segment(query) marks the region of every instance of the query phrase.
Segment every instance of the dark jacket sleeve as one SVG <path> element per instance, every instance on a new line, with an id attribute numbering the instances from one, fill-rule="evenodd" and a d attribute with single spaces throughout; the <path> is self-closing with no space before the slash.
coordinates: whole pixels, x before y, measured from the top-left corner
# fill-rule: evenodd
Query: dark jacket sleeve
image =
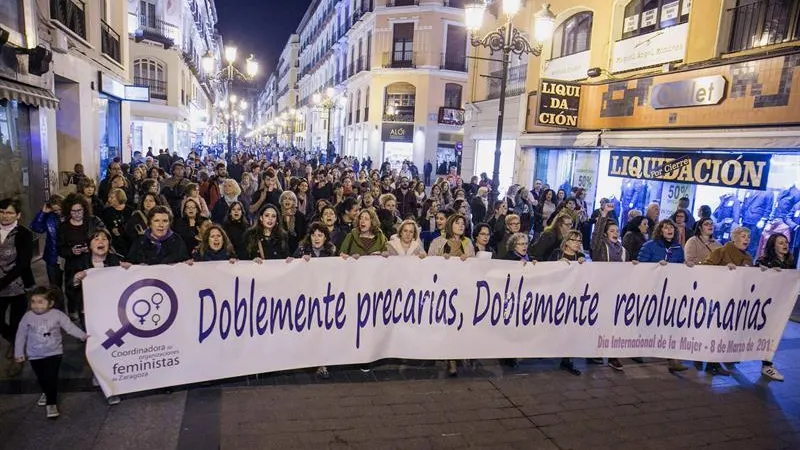
<path id="1" fill-rule="evenodd" d="M 40 210 L 36 215 L 30 225 L 31 230 L 37 233 L 43 234 L 47 232 L 47 221 L 48 215 Z"/>
<path id="2" fill-rule="evenodd" d="M 32 232 L 28 229 L 22 226 L 18 226 L 15 240 L 16 252 L 17 253 L 14 267 L 0 279 L 0 291 L 6 287 L 21 276 L 24 286 L 29 287 L 35 284 L 31 267 L 31 262 L 33 255 L 34 245 Z"/>
<path id="3" fill-rule="evenodd" d="M 544 232 L 536 242 L 530 246 L 528 254 L 534 259 L 540 261 L 544 261 L 548 260 L 550 255 L 546 254 L 549 250 L 555 246 L 557 238 L 556 234 L 553 232 Z"/>

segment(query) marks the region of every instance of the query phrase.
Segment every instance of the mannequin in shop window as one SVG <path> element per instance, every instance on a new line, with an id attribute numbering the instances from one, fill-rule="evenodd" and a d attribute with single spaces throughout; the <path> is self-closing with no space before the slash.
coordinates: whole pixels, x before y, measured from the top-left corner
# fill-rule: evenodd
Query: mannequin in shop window
<path id="1" fill-rule="evenodd" d="M 768 220 L 773 207 L 774 197 L 772 192 L 768 191 L 747 191 L 741 206 L 741 217 L 742 225 L 750 230 L 751 240 L 747 251 L 752 255 L 756 255 L 759 242 L 760 230 L 764 228 Z"/>
<path id="2" fill-rule="evenodd" d="M 638 204 L 641 196 L 643 184 L 638 180 L 635 181 L 629 179 L 622 183 L 620 201 L 622 209 L 621 210 L 622 213 L 620 218 L 622 221 L 621 226 L 626 225 L 628 212 L 633 209 L 642 209 Z"/>
<path id="3" fill-rule="evenodd" d="M 730 233 L 734 225 L 739 222 L 741 204 L 737 196 L 733 193 L 721 195 L 719 205 L 714 211 L 713 216 L 716 225 L 714 237 L 721 242 L 727 242 L 730 238 Z"/>

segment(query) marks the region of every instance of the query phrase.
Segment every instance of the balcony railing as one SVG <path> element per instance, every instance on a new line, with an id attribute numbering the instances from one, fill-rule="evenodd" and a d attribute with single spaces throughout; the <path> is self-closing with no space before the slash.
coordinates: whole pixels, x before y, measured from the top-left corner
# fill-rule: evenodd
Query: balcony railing
<path id="1" fill-rule="evenodd" d="M 412 51 L 392 51 L 383 53 L 383 68 L 416 68 L 417 64 L 417 53 Z"/>
<path id="2" fill-rule="evenodd" d="M 461 72 L 467 72 L 466 57 L 458 58 L 452 57 L 452 55 L 449 59 L 447 53 L 441 53 L 441 60 L 440 69 L 445 70 L 449 70 Z"/>
<path id="3" fill-rule="evenodd" d="M 393 114 L 384 113 L 383 118 L 383 122 L 391 122 L 414 123 L 414 116 L 415 112 L 413 107 L 409 110 L 399 111 Z"/>
<path id="4" fill-rule="evenodd" d="M 120 35 L 111 28 L 106 22 L 101 20 L 101 49 L 102 53 L 108 56 L 116 62 L 121 63 L 121 58 Z"/>
<path id="5" fill-rule="evenodd" d="M 148 78 L 140 77 L 134 77 L 134 86 L 143 87 L 149 88 L 150 96 L 153 99 L 167 100 L 167 85 L 165 81 Z"/>
<path id="6" fill-rule="evenodd" d="M 356 67 L 356 73 L 359 73 L 363 71 L 364 69 L 364 62 L 363 57 L 359 57 L 357 58 Z"/>
<path id="7" fill-rule="evenodd" d="M 800 39 L 800 5 L 796 2 L 791 2 L 776 0 L 764 0 L 736 7 L 729 10 L 732 16 L 732 31 L 729 46 L 729 52 L 735 52 L 787 42 Z"/>
<path id="8" fill-rule="evenodd" d="M 50 18 L 59 22 L 65 26 L 71 31 L 82 38 L 86 40 L 86 26 L 85 3 L 80 0 L 50 0 Z"/>
<path id="9" fill-rule="evenodd" d="M 155 19 L 142 14 L 139 17 L 139 26 L 135 33 L 135 41 L 140 42 L 143 40 L 147 40 L 160 43 L 167 49 L 171 48 L 174 44 L 174 38 L 176 27 L 160 19 Z"/>
<path id="10" fill-rule="evenodd" d="M 515 96 L 525 93 L 525 88 L 527 72 L 527 64 L 509 67 L 506 90 L 506 97 Z M 490 76 L 495 78 L 489 78 L 489 87 L 487 99 L 498 99 L 500 96 L 500 92 L 501 84 L 499 79 L 502 75 L 502 71 L 495 71 L 490 73 Z"/>
<path id="11" fill-rule="evenodd" d="M 389 7 L 414 6 L 419 6 L 419 0 L 387 0 L 386 6 Z"/>

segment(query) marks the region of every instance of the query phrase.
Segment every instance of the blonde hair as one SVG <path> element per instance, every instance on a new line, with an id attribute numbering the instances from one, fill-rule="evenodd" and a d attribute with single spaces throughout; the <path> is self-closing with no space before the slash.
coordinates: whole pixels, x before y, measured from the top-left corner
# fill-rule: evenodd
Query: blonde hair
<path id="1" fill-rule="evenodd" d="M 242 191 L 240 186 L 238 182 L 235 180 L 231 178 L 227 178 L 223 183 L 223 194 L 226 186 L 231 186 L 235 188 L 235 194 L 233 195 L 237 196 L 241 195 Z"/>
<path id="2" fill-rule="evenodd" d="M 396 203 L 396 198 L 393 194 L 389 193 L 385 194 L 383 194 L 379 197 L 378 201 L 381 208 L 385 208 L 387 203 L 391 200 L 394 200 Z"/>
<path id="3" fill-rule="evenodd" d="M 118 203 L 123 205 L 127 203 L 127 195 L 123 189 L 121 188 L 115 188 L 110 191 L 110 192 L 108 196 L 110 200 L 110 198 L 115 198 Z"/>
<path id="4" fill-rule="evenodd" d="M 579 231 L 575 230 L 570 230 L 563 238 L 561 242 L 560 247 L 562 254 L 568 242 L 572 239 L 577 239 L 582 241 L 582 235 Z"/>
<path id="5" fill-rule="evenodd" d="M 420 236 L 420 231 L 416 221 L 412 219 L 403 220 L 397 230 L 397 235 L 399 239 L 403 229 L 403 228 L 407 226 L 411 226 L 413 230 L 413 240 L 419 240 Z"/>

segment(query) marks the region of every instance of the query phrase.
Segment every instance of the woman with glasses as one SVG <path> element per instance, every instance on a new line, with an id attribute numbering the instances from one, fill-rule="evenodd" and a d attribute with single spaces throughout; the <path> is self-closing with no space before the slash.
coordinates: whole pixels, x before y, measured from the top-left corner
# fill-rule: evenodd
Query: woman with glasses
<path id="1" fill-rule="evenodd" d="M 89 253 L 89 245 L 90 237 L 96 229 L 105 228 L 103 222 L 92 213 L 92 208 L 87 198 L 78 194 L 69 194 L 62 203 L 62 209 L 66 217 L 59 227 L 57 234 L 57 245 L 59 254 L 64 260 L 65 280 L 72 280 L 75 274 L 80 270 L 81 262 L 85 254 Z M 80 314 L 83 310 L 79 293 L 72 283 L 65 282 L 65 292 L 67 299 L 67 308 L 72 321 L 80 322 Z"/>
<path id="2" fill-rule="evenodd" d="M 494 246 L 497 250 L 497 257 L 504 260 L 508 250 L 508 240 L 513 235 L 520 232 L 521 228 L 521 219 L 518 214 L 510 212 L 505 217 L 505 227 L 503 233 L 495 236 L 496 238 L 499 236 L 498 242 Z"/>
<path id="3" fill-rule="evenodd" d="M 551 260 L 552 255 L 558 250 L 561 243 L 564 238 L 573 227 L 574 223 L 571 215 L 563 213 L 554 218 L 552 224 L 545 228 L 536 242 L 532 244 L 528 252 L 532 259 L 539 261 L 546 261 Z"/>
<path id="4" fill-rule="evenodd" d="M 558 249 L 553 252 L 550 258 L 551 261 L 562 261 L 567 263 L 574 262 L 582 265 L 586 260 L 586 256 L 582 251 L 582 236 L 580 232 L 575 230 L 569 230 L 564 233 L 564 237 Z M 570 358 L 562 358 L 560 364 L 560 368 L 572 374 L 577 376 L 581 375 L 581 371 L 575 367 Z"/>
<path id="5" fill-rule="evenodd" d="M 685 262 L 693 264 L 700 264 L 707 258 L 710 253 L 723 246 L 713 237 L 714 231 L 714 223 L 712 218 L 704 218 L 697 222 L 694 235 L 687 240 L 684 246 Z"/>

